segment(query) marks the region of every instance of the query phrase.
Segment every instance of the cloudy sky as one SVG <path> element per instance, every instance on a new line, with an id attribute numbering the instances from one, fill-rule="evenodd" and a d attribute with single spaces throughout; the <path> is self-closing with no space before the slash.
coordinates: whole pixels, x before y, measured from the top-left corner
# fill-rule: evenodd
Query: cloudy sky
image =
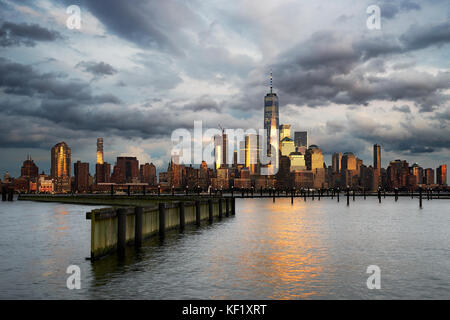
<path id="1" fill-rule="evenodd" d="M 269 72 L 273 68 L 274 88 L 280 99 L 280 123 L 292 124 L 293 130 L 308 130 L 311 144 L 318 144 L 325 153 L 325 160 L 329 165 L 332 152 L 353 152 L 368 164 L 372 163 L 372 144 L 382 144 L 383 167 L 391 160 L 400 158 L 429 168 L 450 162 L 450 11 L 449 0 L 349 1 L 283 1 L 277 0 L 239 1 L 193 0 L 189 1 L 87 0 L 52 1 L 48 0 L 0 0 L 0 171 L 19 175 L 22 162 L 30 153 L 42 171 L 50 168 L 50 147 L 65 140 L 72 149 L 72 159 L 95 163 L 96 137 L 104 137 L 105 159 L 113 164 L 117 155 L 136 155 L 141 162 L 152 162 L 161 167 L 166 167 L 171 148 L 170 136 L 176 128 L 193 128 L 193 120 L 202 120 L 204 127 L 217 128 L 219 123 L 226 128 L 261 128 L 263 124 L 263 97 L 268 92 Z M 366 25 L 368 6 L 373 4 L 381 8 L 381 30 L 369 30 Z M 66 24 L 68 17 L 66 10 L 70 4 L 81 7 L 81 30 L 69 29 Z"/>

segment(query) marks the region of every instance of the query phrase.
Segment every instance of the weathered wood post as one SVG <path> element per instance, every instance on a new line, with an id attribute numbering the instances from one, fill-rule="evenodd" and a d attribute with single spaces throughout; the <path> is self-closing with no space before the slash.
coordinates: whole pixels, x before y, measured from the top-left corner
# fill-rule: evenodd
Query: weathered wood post
<path id="1" fill-rule="evenodd" d="M 2 186 L 2 201 L 6 201 L 7 199 L 7 188 L 6 186 Z"/>
<path id="2" fill-rule="evenodd" d="M 135 207 L 135 238 L 134 243 L 136 245 L 134 246 L 138 248 L 142 246 L 142 223 L 143 207 Z"/>
<path id="3" fill-rule="evenodd" d="M 166 217 L 166 213 L 165 215 L 166 209 L 166 204 L 162 202 L 160 202 L 159 205 L 159 235 L 161 238 L 165 236 L 165 229 L 166 223 L 165 224 Z"/>
<path id="4" fill-rule="evenodd" d="M 179 204 L 179 210 L 180 226 L 180 230 L 184 230 L 185 226 L 185 206 L 183 201 L 180 201 Z"/>
<path id="5" fill-rule="evenodd" d="M 420 188 L 419 191 L 419 205 L 421 209 L 422 207 L 422 188 Z"/>
<path id="6" fill-rule="evenodd" d="M 200 212 L 201 214 L 200 207 L 200 201 L 198 200 L 196 200 L 195 203 L 196 220 L 196 225 L 199 226 L 201 225 L 201 217 Z"/>
<path id="7" fill-rule="evenodd" d="M 8 201 L 13 201 L 14 199 L 14 188 L 12 187 L 8 189 Z"/>
<path id="8" fill-rule="evenodd" d="M 235 207 L 235 198 L 233 198 L 235 197 L 231 198 L 231 215 L 235 215 L 236 212 L 234 211 L 236 210 Z"/>
<path id="9" fill-rule="evenodd" d="M 347 194 L 347 206 L 349 206 L 349 199 L 350 195 L 349 192 L 349 188 L 348 186 L 346 190 L 347 192 L 346 196 Z"/>
<path id="10" fill-rule="evenodd" d="M 118 230 L 117 233 L 117 251 L 120 258 L 122 258 L 125 256 L 126 240 L 126 223 L 127 209 L 118 209 L 116 213 L 117 213 Z"/>
<path id="11" fill-rule="evenodd" d="M 208 212 L 209 214 L 208 219 L 211 224 L 213 221 L 213 204 L 212 199 L 208 199 Z"/>
<path id="12" fill-rule="evenodd" d="M 229 206 L 230 208 L 229 198 L 225 198 L 226 210 L 225 214 L 227 218 L 228 217 L 229 217 L 230 212 L 229 209 L 230 209 Z"/>
<path id="13" fill-rule="evenodd" d="M 223 212 L 222 199 L 220 198 L 218 199 L 219 209 L 219 219 L 222 219 L 223 215 L 222 210 Z"/>

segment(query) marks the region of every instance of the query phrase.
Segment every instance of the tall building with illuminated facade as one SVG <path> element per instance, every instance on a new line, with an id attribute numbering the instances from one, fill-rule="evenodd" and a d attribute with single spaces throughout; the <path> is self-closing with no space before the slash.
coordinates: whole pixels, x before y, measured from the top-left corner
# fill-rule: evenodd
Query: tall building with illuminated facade
<path id="1" fill-rule="evenodd" d="M 95 163 L 99 164 L 103 164 L 104 163 L 103 150 L 103 138 L 98 138 L 97 141 L 97 155 L 96 153 L 97 162 Z"/>
<path id="2" fill-rule="evenodd" d="M 342 153 L 340 152 L 338 153 L 333 153 L 332 158 L 332 172 L 335 173 L 339 173 L 341 169 Z"/>
<path id="3" fill-rule="evenodd" d="M 70 180 L 71 176 L 71 150 L 65 142 L 60 142 L 54 146 L 51 150 L 51 175 L 55 180 L 56 184 L 55 188 L 57 192 L 66 192 L 71 190 Z"/>
<path id="4" fill-rule="evenodd" d="M 284 124 L 280 125 L 280 141 L 281 141 L 286 137 L 291 138 L 291 125 L 287 124 Z"/>
<path id="5" fill-rule="evenodd" d="M 377 144 L 376 143 L 373 147 L 373 179 L 372 190 L 377 190 L 381 185 L 381 146 Z"/>
<path id="6" fill-rule="evenodd" d="M 271 146 L 273 146 L 278 153 L 279 147 L 278 129 L 279 127 L 279 104 L 277 94 L 273 93 L 272 78 L 272 71 L 270 77 L 270 91 L 264 98 L 264 128 L 267 134 L 267 154 L 271 156 Z"/>

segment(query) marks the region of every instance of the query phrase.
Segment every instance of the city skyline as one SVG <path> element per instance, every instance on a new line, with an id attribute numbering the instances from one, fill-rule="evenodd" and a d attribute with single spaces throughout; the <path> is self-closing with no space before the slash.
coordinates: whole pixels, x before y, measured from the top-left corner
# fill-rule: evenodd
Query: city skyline
<path id="1" fill-rule="evenodd" d="M 72 148 L 72 160 L 87 162 L 92 173 L 95 168 L 96 138 L 105 138 L 104 161 L 113 164 L 117 156 L 135 155 L 141 163 L 153 162 L 160 171 L 166 169 L 170 150 L 166 142 L 174 128 L 191 128 L 194 120 L 203 119 L 208 127 L 215 128 L 219 122 L 226 128 L 260 128 L 262 123 L 261 96 L 267 92 L 269 71 L 273 69 L 274 81 L 273 86 L 279 97 L 279 124 L 290 123 L 293 131 L 308 131 L 311 142 L 323 149 L 325 162 L 331 166 L 331 155 L 336 152 L 352 152 L 366 163 L 371 163 L 373 143 L 383 147 L 382 167 L 387 167 L 389 160 L 401 159 L 435 169 L 441 164 L 450 162 L 449 98 L 450 82 L 448 51 L 449 13 L 442 9 L 444 1 L 425 3 L 380 1 L 383 28 L 376 32 L 365 27 L 367 2 L 342 1 L 338 6 L 307 3 L 227 4 L 226 9 L 206 4 L 183 4 L 175 1 L 157 5 L 141 2 L 132 2 L 126 5 L 118 1 L 73 1 L 45 1 L 24 1 L 19 5 L 11 1 L 0 1 L 0 91 L 2 125 L 0 132 L 1 174 L 7 171 L 17 177 L 20 173 L 20 165 L 29 153 L 42 171 L 50 169 L 49 148 L 63 140 Z M 77 4 L 81 7 L 82 25 L 80 31 L 66 28 L 67 4 Z M 173 9 L 189 19 L 178 19 Z M 420 11 L 421 21 L 416 18 Z"/>

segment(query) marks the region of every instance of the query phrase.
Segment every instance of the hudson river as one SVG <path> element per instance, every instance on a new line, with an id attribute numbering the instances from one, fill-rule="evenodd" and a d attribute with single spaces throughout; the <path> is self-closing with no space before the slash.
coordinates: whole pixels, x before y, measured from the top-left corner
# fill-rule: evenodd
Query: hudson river
<path id="1" fill-rule="evenodd" d="M 324 199 L 304 202 L 302 198 L 296 198 L 293 207 L 289 198 L 277 199 L 274 205 L 271 199 L 236 199 L 236 216 L 217 221 L 210 225 L 205 221 L 200 228 L 189 225 L 184 233 L 170 232 L 162 243 L 158 238 L 146 241 L 139 253 L 132 247 L 128 248 L 126 260 L 120 263 L 113 255 L 92 263 L 86 259 L 90 253 L 90 221 L 85 219 L 85 213 L 97 207 L 20 201 L 0 203 L 0 299 L 334 299 L 450 299 L 450 200 L 423 200 L 423 209 L 419 209 L 418 199 L 400 198 L 396 203 L 392 197 L 382 199 L 382 204 L 373 196 L 366 200 L 358 199 L 347 207 L 345 197 L 341 196 L 340 203 L 330 199 Z M 78 265 L 81 269 L 81 290 L 69 290 L 66 286 L 66 270 L 69 265 Z M 366 283 L 369 276 L 366 272 L 368 265 L 377 265 L 381 271 L 381 289 L 368 290 Z"/>

